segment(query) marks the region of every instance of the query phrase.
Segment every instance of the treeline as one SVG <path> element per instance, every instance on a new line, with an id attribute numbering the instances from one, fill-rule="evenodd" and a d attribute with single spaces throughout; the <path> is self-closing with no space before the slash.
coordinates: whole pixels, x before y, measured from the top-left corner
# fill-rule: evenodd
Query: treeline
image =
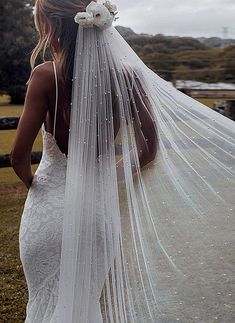
<path id="1" fill-rule="evenodd" d="M 213 49 L 193 38 L 187 37 L 172 37 L 160 35 L 152 36 L 143 34 L 139 35 L 135 34 L 130 28 L 118 27 L 120 31 L 132 47 L 148 66 L 159 74 L 159 75 L 167 80 L 186 79 L 191 79 L 200 81 L 213 82 L 225 81 L 226 82 L 235 82 L 235 46 L 228 47 L 224 50 L 218 48 Z M 29 60 L 31 52 L 35 45 L 37 40 L 37 35 L 35 31 L 33 19 L 33 0 L 9 0 L 0 2 L 0 8 L 0 93 L 8 93 L 11 97 L 13 103 L 22 103 L 24 99 L 26 89 L 26 85 L 30 72 Z"/>
<path id="2" fill-rule="evenodd" d="M 145 63 L 162 77 L 170 81 L 179 79 L 188 80 L 193 80 L 205 82 L 235 82 L 235 46 L 231 46 L 224 49 L 220 48 L 213 49 L 200 42 L 196 39 L 188 37 L 172 37 L 160 35 L 153 36 L 145 35 L 135 35 L 127 35 L 126 39 L 132 47 Z"/>
<path id="3" fill-rule="evenodd" d="M 26 88 L 25 82 L 26 83 L 30 73 L 30 69 L 29 62 L 30 54 L 36 41 L 36 37 L 35 33 L 32 8 L 34 1 L 30 0 L 10 0 L 6 1 L 1 1 L 0 8 L 0 88 L 0 93 L 8 93 L 11 97 L 12 103 L 22 103 L 24 99 Z"/>

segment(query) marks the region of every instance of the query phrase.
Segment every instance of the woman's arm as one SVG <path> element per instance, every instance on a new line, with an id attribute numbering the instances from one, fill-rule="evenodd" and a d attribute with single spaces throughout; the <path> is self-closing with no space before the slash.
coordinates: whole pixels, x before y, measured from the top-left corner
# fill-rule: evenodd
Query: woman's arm
<path id="1" fill-rule="evenodd" d="M 131 112 L 130 110 L 131 117 L 133 121 L 133 126 L 135 138 L 135 142 L 137 150 L 140 166 L 142 168 L 155 159 L 157 153 L 158 145 L 158 132 L 154 120 L 151 102 L 147 96 L 139 79 L 134 71 L 129 72 L 128 67 L 125 71 L 125 79 L 126 79 L 130 102 Z M 123 158 L 117 162 L 117 171 L 119 179 L 124 177 Z M 132 168 L 132 173 L 136 173 L 137 169 L 136 168 L 135 158 L 136 158 L 134 148 L 130 152 L 130 156 Z"/>
<path id="2" fill-rule="evenodd" d="M 34 141 L 45 119 L 48 110 L 49 92 L 52 80 L 52 67 L 49 62 L 37 66 L 34 70 L 27 90 L 23 112 L 20 119 L 11 153 L 11 163 L 14 170 L 18 177 L 23 181 L 27 188 L 29 188 L 33 179 L 33 174 L 31 168 L 31 153 Z"/>
<path id="3" fill-rule="evenodd" d="M 133 123 L 135 135 L 136 144 L 138 152 L 139 160 L 141 169 L 143 167 L 155 159 L 157 153 L 158 143 L 158 135 L 155 122 L 151 111 L 152 107 L 150 102 L 148 98 L 144 92 L 142 86 L 138 86 L 139 93 L 135 90 L 133 91 L 134 101 L 132 104 L 132 110 L 134 122 Z"/>

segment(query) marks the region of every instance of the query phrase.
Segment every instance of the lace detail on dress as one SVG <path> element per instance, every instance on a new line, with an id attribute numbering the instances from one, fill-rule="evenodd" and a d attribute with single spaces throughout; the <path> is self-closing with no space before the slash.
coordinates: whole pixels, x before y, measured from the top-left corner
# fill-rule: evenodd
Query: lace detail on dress
<path id="1" fill-rule="evenodd" d="M 43 145 L 43 153 L 41 161 L 37 170 L 26 200 L 20 228 L 20 255 L 28 287 L 29 295 L 29 301 L 27 307 L 27 314 L 26 323 L 56 323 L 56 318 L 53 314 L 56 306 L 58 295 L 59 270 L 60 266 L 62 236 L 64 205 L 64 199 L 66 178 L 67 160 L 66 155 L 61 152 L 53 136 L 42 127 Z M 100 255 L 99 263 L 97 263 L 98 270 L 95 274 L 105 278 L 107 274 L 103 272 L 102 262 L 104 261 L 103 250 L 103 238 L 108 236 L 104 232 L 109 224 L 107 220 L 99 223 L 98 219 L 102 219 L 102 215 L 104 211 L 99 202 L 100 198 L 100 193 L 98 188 L 97 190 L 97 206 L 100 205 L 97 209 L 97 251 Z M 98 309 L 92 312 L 96 316 L 90 318 L 90 322 L 102 322 L 102 320 L 99 303 L 95 303 L 91 306 Z M 103 286 L 93 286 L 94 300 L 98 300 Z M 110 254 L 109 246 L 107 237 L 107 254 Z M 99 181 L 96 186 L 99 187 Z"/>
<path id="2" fill-rule="evenodd" d="M 51 322 L 49 318 L 53 313 L 57 297 L 57 285 L 59 278 L 59 271 L 61 251 L 62 232 L 65 188 L 67 159 L 65 154 L 61 152 L 53 136 L 42 128 L 43 144 L 43 153 L 42 158 L 34 178 L 26 200 L 20 228 L 20 255 L 24 270 L 29 292 L 29 300 L 27 308 L 27 323 L 34 322 L 40 323 L 43 322 Z"/>
<path id="3" fill-rule="evenodd" d="M 49 323 L 54 313 L 58 298 L 58 290 L 59 272 L 57 271 L 53 276 L 46 280 L 41 288 L 39 289 L 34 298 L 29 301 L 27 307 L 27 318 L 25 323 L 36 322 L 45 323 Z"/>

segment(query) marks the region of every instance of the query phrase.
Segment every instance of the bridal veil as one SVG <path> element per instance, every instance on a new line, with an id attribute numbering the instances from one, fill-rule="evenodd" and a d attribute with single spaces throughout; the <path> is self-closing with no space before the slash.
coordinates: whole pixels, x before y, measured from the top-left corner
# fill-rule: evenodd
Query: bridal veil
<path id="1" fill-rule="evenodd" d="M 232 268 L 235 185 L 234 169 L 235 129 L 233 121 L 221 115 L 180 92 L 148 68 L 134 52 L 114 27 L 101 28 L 95 24 L 89 28 L 81 23 L 78 29 L 75 58 L 65 203 L 59 289 L 59 298 L 54 318 L 56 323 L 135 322 L 230 322 L 232 318 L 232 282 Z M 150 117 L 154 126 L 150 129 L 155 141 L 153 158 L 144 168 L 141 164 L 141 155 L 148 151 L 151 156 L 151 147 L 144 124 Z M 89 12 L 78 19 L 89 21 Z"/>

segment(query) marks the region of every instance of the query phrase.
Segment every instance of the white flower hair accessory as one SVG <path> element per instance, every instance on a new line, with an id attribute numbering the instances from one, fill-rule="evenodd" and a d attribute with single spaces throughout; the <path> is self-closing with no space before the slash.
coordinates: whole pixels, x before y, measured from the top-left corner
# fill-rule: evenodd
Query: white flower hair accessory
<path id="1" fill-rule="evenodd" d="M 81 12 L 77 13 L 74 19 L 76 23 L 85 28 L 90 28 L 94 26 L 94 25 L 98 27 L 103 30 L 106 29 L 111 26 L 114 21 L 118 19 L 116 16 L 117 14 L 117 6 L 113 4 L 109 1 L 104 2 L 106 3 L 100 4 L 93 1 L 86 7 L 86 12 Z"/>

